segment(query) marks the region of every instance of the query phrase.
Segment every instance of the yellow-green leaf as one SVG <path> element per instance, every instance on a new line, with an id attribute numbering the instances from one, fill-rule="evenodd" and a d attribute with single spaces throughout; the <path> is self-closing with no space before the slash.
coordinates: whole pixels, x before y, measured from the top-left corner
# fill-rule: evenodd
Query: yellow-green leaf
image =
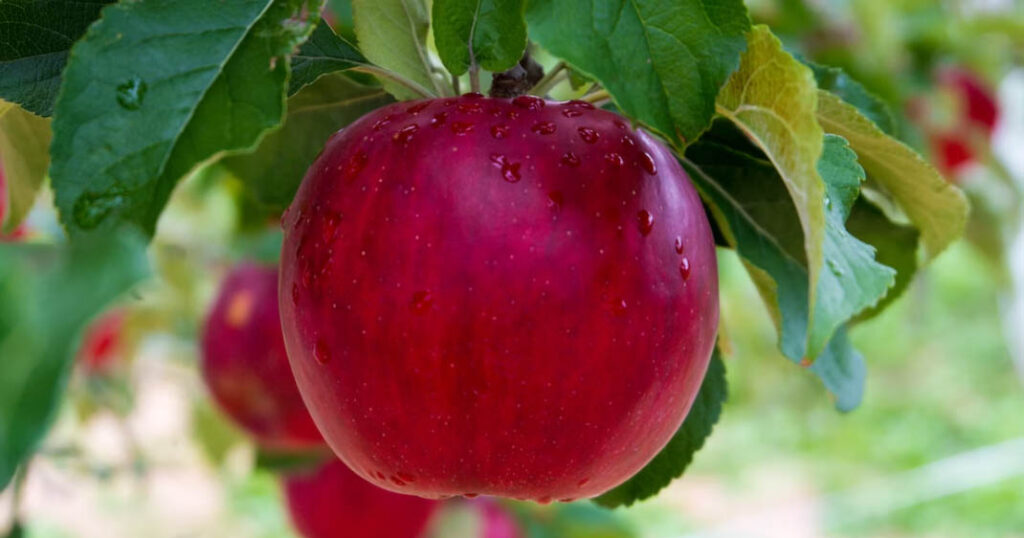
<path id="1" fill-rule="evenodd" d="M 814 305 L 819 276 L 824 263 L 825 213 L 825 187 L 817 168 L 823 149 L 824 133 L 816 118 L 818 90 L 811 70 L 784 51 L 780 42 L 764 25 L 754 27 L 748 35 L 748 49 L 741 57 L 740 68 L 731 77 L 718 97 L 716 110 L 739 127 L 765 154 L 778 171 L 794 203 L 804 235 L 804 248 L 809 275 L 809 305 Z M 808 349 L 808 356 L 816 356 L 822 349 Z"/>
<path id="2" fill-rule="evenodd" d="M 861 164 L 871 179 L 883 188 L 897 203 L 921 233 L 921 239 L 928 257 L 935 257 L 963 232 L 967 221 L 968 205 L 965 197 L 959 189 L 947 182 L 935 168 L 908 146 L 884 133 L 854 107 L 828 92 L 820 91 L 818 97 L 817 117 L 821 125 L 827 132 L 843 136 L 857 153 Z"/>
<path id="3" fill-rule="evenodd" d="M 5 216 L 5 220 L 0 223 L 0 231 L 9 233 L 19 225 L 32 207 L 49 165 L 49 146 L 51 138 L 50 120 L 35 115 L 18 106 L 0 100 L 0 172 L 4 177 L 9 194 L 7 198 L 9 206 L 6 213 L 0 207 L 0 216 Z"/>
<path id="4" fill-rule="evenodd" d="M 374 64 L 395 73 L 437 95 L 444 94 L 443 88 L 433 73 L 434 67 L 430 58 L 427 43 L 429 24 L 429 12 L 423 0 L 352 0 L 352 8 L 355 30 L 360 51 Z M 414 99 L 422 96 L 411 90 L 392 81 L 382 80 L 384 87 L 398 99 Z"/>

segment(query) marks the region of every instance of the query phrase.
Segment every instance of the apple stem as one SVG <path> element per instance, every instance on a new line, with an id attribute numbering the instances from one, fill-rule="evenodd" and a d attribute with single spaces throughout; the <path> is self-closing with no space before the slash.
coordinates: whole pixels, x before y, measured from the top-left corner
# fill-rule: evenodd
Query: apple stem
<path id="1" fill-rule="evenodd" d="M 530 90 L 530 94 L 543 97 L 556 85 L 564 78 L 563 73 L 565 73 L 567 66 L 564 61 L 560 61 Z"/>
<path id="2" fill-rule="evenodd" d="M 392 71 L 372 65 L 360 65 L 351 69 L 354 71 L 370 74 L 396 83 L 412 91 L 420 97 L 425 99 L 434 98 L 438 96 L 419 84 L 400 75 Z"/>

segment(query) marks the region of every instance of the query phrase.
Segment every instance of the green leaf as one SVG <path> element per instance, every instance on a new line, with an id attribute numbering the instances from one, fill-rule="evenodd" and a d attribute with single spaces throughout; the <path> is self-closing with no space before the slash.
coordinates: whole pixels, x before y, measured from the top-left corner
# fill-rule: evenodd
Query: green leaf
<path id="1" fill-rule="evenodd" d="M 0 245 L 0 357 L 4 357 L 0 364 L 0 490 L 9 482 L 16 468 L 33 452 L 54 419 L 67 382 L 77 333 L 93 315 L 148 273 L 143 240 L 133 233 L 115 232 L 100 238 L 93 238 L 61 248 L 45 246 Z"/>
<path id="2" fill-rule="evenodd" d="M 739 56 L 745 45 L 744 35 L 751 26 L 742 0 L 533 0 L 527 6 L 527 16 L 531 38 L 578 70 L 601 83 L 625 114 L 657 131 L 677 147 L 696 139 L 707 127 L 715 111 L 715 99 L 726 80 L 739 64 Z"/>
<path id="3" fill-rule="evenodd" d="M 312 31 L 312 23 L 301 16 L 319 12 L 320 4 L 312 0 L 223 0 L 213 4 L 204 0 L 154 0 L 120 3 L 105 10 L 103 16 L 73 48 L 56 108 L 50 173 L 61 220 L 73 238 L 88 231 L 111 229 L 125 223 L 152 235 L 158 217 L 178 179 L 205 162 L 225 152 L 250 148 L 269 130 L 277 126 L 283 117 L 289 53 Z"/>
<path id="4" fill-rule="evenodd" d="M 624 483 L 594 499 L 596 503 L 607 507 L 628 506 L 635 502 L 652 496 L 682 474 L 692 461 L 694 455 L 703 445 L 719 418 L 723 404 L 727 398 L 727 387 L 724 364 L 716 346 L 700 389 L 683 423 L 666 446 L 642 469 L 635 475 Z"/>
<path id="5" fill-rule="evenodd" d="M 860 405 L 863 397 L 866 374 L 866 365 L 862 355 L 849 343 L 845 325 L 836 331 L 823 352 L 808 369 L 821 379 L 824 385 L 834 396 L 836 408 L 840 411 L 847 412 L 851 411 Z"/>
<path id="6" fill-rule="evenodd" d="M 327 24 L 320 22 L 307 41 L 301 45 L 298 52 L 292 57 L 292 71 L 288 94 L 293 95 L 305 86 L 311 84 L 324 74 L 341 71 L 368 65 L 368 61 L 348 40 L 336 34 Z"/>
<path id="7" fill-rule="evenodd" d="M 245 183 L 259 202 L 280 209 L 289 205 L 307 170 L 332 134 L 369 112 L 393 101 L 382 88 L 361 86 L 342 75 L 327 75 L 288 99 L 288 111 L 283 127 L 265 138 L 253 153 L 229 156 L 221 162 Z"/>
<path id="8" fill-rule="evenodd" d="M 432 24 L 436 44 L 441 61 L 452 75 L 459 76 L 466 72 L 473 62 L 490 72 L 502 72 L 512 67 L 520 60 L 526 48 L 527 38 L 523 0 L 434 0 L 432 10 Z"/>
<path id="9" fill-rule="evenodd" d="M 269 449 L 264 446 L 257 449 L 255 466 L 260 469 L 275 472 L 283 473 L 313 470 L 320 467 L 326 462 L 336 457 L 329 448 L 297 450 L 286 451 Z"/>
<path id="10" fill-rule="evenodd" d="M 897 270 L 894 285 L 882 300 L 876 305 L 857 315 L 857 321 L 868 319 L 878 314 L 903 293 L 909 285 L 918 269 L 917 256 L 920 234 L 914 227 L 896 223 L 888 219 L 882 211 L 861 197 L 854 205 L 846 224 L 848 231 L 862 241 L 872 246 L 876 251 L 875 256 L 878 262 Z"/>
<path id="11" fill-rule="evenodd" d="M 0 206 L 0 233 L 10 233 L 20 224 L 31 208 L 45 177 L 49 161 L 49 146 L 51 138 L 50 120 L 33 114 L 17 106 L 0 101 L 0 174 L 4 179 L 0 184 L 0 189 L 5 188 L 9 190 L 7 198 L 9 206 L 6 210 Z M 0 194 L 0 201 L 6 197 Z"/>
<path id="12" fill-rule="evenodd" d="M 568 503 L 557 503 L 546 506 L 522 502 L 506 502 L 501 504 L 510 511 L 519 525 L 521 535 L 525 538 L 632 538 L 638 535 L 618 513 L 603 509 L 591 503 L 580 502 Z M 478 534 L 445 534 L 444 537 L 453 536 L 478 536 Z"/>
<path id="13" fill-rule="evenodd" d="M 4 44 L 0 49 L 0 98 L 17 103 L 29 111 L 44 117 L 51 115 L 70 48 L 99 16 L 101 9 L 114 0 L 7 0 L 0 3 L 0 35 Z"/>
<path id="14" fill-rule="evenodd" d="M 351 0 L 355 29 L 360 50 L 374 64 L 397 74 L 420 87 L 420 91 L 435 95 L 443 95 L 445 91 L 434 72 L 427 45 L 429 25 L 428 11 L 424 0 Z M 417 92 L 384 78 L 384 87 L 398 99 L 412 99 L 424 97 Z"/>
<path id="15" fill-rule="evenodd" d="M 350 42 L 354 42 L 356 38 L 354 31 L 354 23 L 351 4 L 350 0 L 327 0 L 327 11 L 331 14 L 333 21 L 333 26 L 336 32 Z"/>
<path id="16" fill-rule="evenodd" d="M 875 123 L 882 131 L 891 136 L 896 136 L 896 124 L 890 108 L 879 98 L 866 89 L 863 85 L 847 74 L 840 68 L 820 65 L 804 60 L 805 64 L 813 71 L 819 89 L 827 90 L 858 109 L 863 115 Z"/>
<path id="17" fill-rule="evenodd" d="M 863 173 L 855 161 L 856 157 L 840 137 L 826 136 L 819 169 L 827 181 L 830 205 L 825 226 L 825 251 L 831 264 L 819 279 L 814 326 L 809 319 L 809 273 L 803 249 L 802 231 L 794 204 L 773 165 L 725 120 L 717 120 L 711 131 L 688 149 L 684 163 L 692 179 L 711 209 L 712 216 L 728 244 L 735 247 L 762 295 L 779 330 L 779 346 L 785 356 L 805 366 L 818 361 L 830 362 L 843 357 L 828 349 L 833 332 L 855 315 L 879 301 L 892 283 L 894 271 L 874 260 L 872 248 L 845 231 L 844 222 L 856 197 Z M 840 401 L 850 402 L 849 394 L 863 391 L 860 386 L 848 387 L 825 381 Z M 822 351 L 812 353 L 809 346 L 816 338 Z M 863 378 L 839 378 L 862 383 Z M 827 364 L 820 367 L 827 372 Z"/>
<path id="18" fill-rule="evenodd" d="M 963 233 L 967 221 L 968 205 L 963 193 L 944 179 L 938 171 L 913 150 L 901 142 L 887 135 L 854 107 L 828 92 L 819 92 L 817 115 L 822 126 L 827 132 L 843 136 L 855 151 L 870 180 L 886 192 L 901 208 L 921 234 L 921 239 L 927 255 L 933 258 Z"/>
<path id="19" fill-rule="evenodd" d="M 803 232 L 803 247 L 808 271 L 809 305 L 813 305 L 824 260 L 825 225 L 825 187 L 817 168 L 823 149 L 823 132 L 815 117 L 817 88 L 811 71 L 785 51 L 777 38 L 764 26 L 755 26 L 748 35 L 748 49 L 742 56 L 739 70 L 733 73 L 718 99 L 717 110 L 741 129 L 768 158 L 781 177 L 793 201 Z M 821 350 L 813 346 L 808 350 L 813 357 Z"/>

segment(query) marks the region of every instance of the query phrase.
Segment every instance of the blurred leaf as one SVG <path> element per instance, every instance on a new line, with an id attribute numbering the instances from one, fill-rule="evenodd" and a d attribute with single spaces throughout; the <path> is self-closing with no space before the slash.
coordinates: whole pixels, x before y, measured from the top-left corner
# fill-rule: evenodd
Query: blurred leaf
<path id="1" fill-rule="evenodd" d="M 350 0 L 327 0 L 327 10 L 331 16 L 334 30 L 341 36 L 353 43 L 356 39 L 354 29 L 354 24 L 351 4 Z"/>
<path id="2" fill-rule="evenodd" d="M 812 62 L 803 62 L 810 67 L 814 74 L 819 89 L 826 90 L 834 94 L 855 107 L 865 116 L 889 136 L 897 136 L 896 124 L 890 109 L 881 99 L 871 93 L 861 84 L 839 68 L 820 65 Z"/>
<path id="3" fill-rule="evenodd" d="M 434 0 L 431 21 L 438 53 L 444 65 L 452 75 L 459 76 L 466 73 L 472 62 L 491 72 L 502 72 L 514 66 L 522 57 L 527 45 L 527 32 L 523 14 L 524 8 L 523 0 Z"/>
<path id="4" fill-rule="evenodd" d="M 846 224 L 848 231 L 860 240 L 875 248 L 875 257 L 878 262 L 896 270 L 894 285 L 879 303 L 859 314 L 857 320 L 869 319 L 879 313 L 904 292 L 912 280 L 917 270 L 917 256 L 920 233 L 913 227 L 893 222 L 887 218 L 883 212 L 872 204 L 861 198 L 854 205 Z"/>
<path id="5" fill-rule="evenodd" d="M 288 110 L 283 127 L 265 138 L 252 154 L 228 156 L 221 162 L 245 183 L 259 202 L 282 209 L 288 206 L 307 171 L 331 135 L 370 111 L 393 101 L 381 88 L 362 86 L 340 74 L 324 76 L 288 100 Z"/>
<path id="6" fill-rule="evenodd" d="M 0 189 L 5 182 L 9 192 L 7 213 L 0 207 L 0 233 L 10 233 L 21 223 L 35 202 L 36 196 L 44 180 L 49 162 L 49 146 L 51 138 L 50 120 L 39 117 L 19 107 L 0 101 L 0 173 L 6 181 L 0 182 Z M 0 194 L 0 201 L 5 197 Z"/>
<path id="7" fill-rule="evenodd" d="M 283 117 L 289 54 L 314 28 L 302 13 L 319 13 L 320 4 L 314 0 L 223 0 L 214 4 L 203 0 L 157 0 L 121 3 L 110 7 L 74 48 L 57 102 L 50 173 L 61 220 L 73 237 L 95 229 L 110 229 L 126 222 L 150 235 L 175 183 L 200 164 L 225 151 L 246 149 L 256 143 L 267 131 L 279 125 Z"/>
<path id="8" fill-rule="evenodd" d="M 511 508 L 516 516 L 521 528 L 524 538 L 630 538 L 636 535 L 622 520 L 617 513 L 603 509 L 591 503 L 581 502 L 565 504 L 560 503 L 547 506 L 540 506 L 528 503 L 517 502 L 502 504 Z"/>
<path id="9" fill-rule="evenodd" d="M 70 48 L 99 16 L 101 9 L 114 0 L 7 0 L 0 3 L 0 35 L 4 44 L 0 49 L 0 98 L 17 103 L 29 111 L 44 117 L 51 115 Z"/>
<path id="10" fill-rule="evenodd" d="M 714 351 L 701 387 L 683 423 L 665 447 L 640 471 L 624 483 L 594 499 L 594 502 L 606 507 L 629 506 L 635 502 L 655 495 L 674 479 L 680 477 L 692 461 L 694 455 L 703 445 L 719 418 L 723 404 L 727 398 L 727 386 L 724 364 L 716 347 Z"/>
<path id="11" fill-rule="evenodd" d="M 745 5 L 739 0 L 534 0 L 528 4 L 527 13 L 531 37 L 549 51 L 605 87 L 615 102 L 628 116 L 662 134 L 674 145 L 679 146 L 696 139 L 708 125 L 715 111 L 715 99 L 726 80 L 739 64 L 739 56 L 745 45 L 744 35 L 750 28 Z"/>
<path id="12" fill-rule="evenodd" d="M 844 326 L 836 330 L 821 355 L 808 368 L 822 381 L 824 385 L 835 397 L 835 406 L 839 411 L 848 412 L 859 406 L 863 397 L 866 375 L 866 365 L 862 355 L 856 350 L 848 340 L 846 327 Z"/>
<path id="13" fill-rule="evenodd" d="M 191 420 L 193 436 L 208 459 L 216 465 L 222 464 L 229 451 L 239 444 L 245 442 L 246 438 L 244 434 L 236 428 L 213 407 L 207 398 L 193 402 Z"/>
<path id="14" fill-rule="evenodd" d="M 856 152 L 869 178 L 885 191 L 902 209 L 921 233 L 921 238 L 928 256 L 934 257 L 944 250 L 952 241 L 963 233 L 966 224 L 968 209 L 966 198 L 960 190 L 946 181 L 937 170 L 906 145 L 888 136 L 854 107 L 828 92 L 819 91 L 817 115 L 825 131 L 845 137 Z"/>
<path id="15" fill-rule="evenodd" d="M 76 335 L 93 315 L 147 274 L 147 264 L 143 241 L 135 233 L 117 232 L 101 238 L 93 238 L 61 248 L 23 245 L 0 245 L 0 331 L 0 440 L 0 489 L 7 484 L 18 465 L 30 455 L 52 423 L 64 392 L 72 360 Z"/>
<path id="16" fill-rule="evenodd" d="M 809 305 L 813 305 L 824 258 L 825 228 L 825 186 L 817 168 L 823 149 L 823 132 L 815 117 L 817 88 L 811 71 L 782 49 L 781 44 L 766 26 L 756 26 L 748 34 L 748 49 L 742 56 L 739 70 L 733 74 L 719 96 L 717 106 L 718 112 L 738 126 L 768 159 L 780 175 L 791 198 L 803 232 L 803 255 L 797 255 L 796 260 L 806 260 Z M 808 342 L 807 355 L 816 356 L 820 351 L 820 341 Z"/>
<path id="17" fill-rule="evenodd" d="M 299 50 L 292 58 L 292 73 L 288 93 L 291 96 L 307 85 L 311 84 L 324 74 L 350 69 L 354 67 L 369 65 L 367 59 L 347 40 L 333 31 L 328 25 L 321 21 L 307 41 L 300 46 Z"/>
<path id="18" fill-rule="evenodd" d="M 328 461 L 336 457 L 327 446 L 321 449 L 313 449 L 289 451 L 272 450 L 264 447 L 258 447 L 255 465 L 259 469 L 277 473 L 283 473 L 313 470 L 318 468 Z"/>
<path id="19" fill-rule="evenodd" d="M 427 45 L 429 25 L 428 10 L 424 0 L 352 0 L 352 8 L 359 49 L 373 64 L 394 72 L 435 95 L 445 94 L 442 87 L 434 76 Z M 399 100 L 423 97 L 415 92 L 392 81 L 382 80 L 384 87 Z"/>

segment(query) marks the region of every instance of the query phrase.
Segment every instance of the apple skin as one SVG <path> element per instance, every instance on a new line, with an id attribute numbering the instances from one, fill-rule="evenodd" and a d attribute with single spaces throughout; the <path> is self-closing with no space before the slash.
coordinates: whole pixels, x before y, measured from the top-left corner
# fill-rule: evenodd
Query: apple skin
<path id="1" fill-rule="evenodd" d="M 398 103 L 374 111 L 333 136 L 307 174 L 285 219 L 279 295 L 286 343 L 300 390 L 327 443 L 357 474 L 384 488 L 430 498 L 482 494 L 547 502 L 595 496 L 625 481 L 657 454 L 681 424 L 701 384 L 715 339 L 719 311 L 716 261 L 711 229 L 694 187 L 668 148 L 646 133 L 632 130 L 623 118 L 581 102 L 555 103 L 529 97 L 495 100 L 472 94 L 454 98 Z"/>
<path id="2" fill-rule="evenodd" d="M 333 460 L 311 474 L 291 474 L 283 478 L 284 495 L 293 524 L 304 538 L 414 538 L 421 535 L 440 502 L 386 491 L 371 484 L 356 475 L 341 461 Z"/>
<path id="3" fill-rule="evenodd" d="M 281 330 L 277 293 L 277 269 L 244 262 L 232 269 L 224 281 L 204 326 L 201 347 L 201 370 L 203 378 L 214 399 L 225 413 L 266 447 L 280 449 L 303 449 L 323 445 L 323 440 L 304 405 L 297 387 L 288 361 Z"/>

